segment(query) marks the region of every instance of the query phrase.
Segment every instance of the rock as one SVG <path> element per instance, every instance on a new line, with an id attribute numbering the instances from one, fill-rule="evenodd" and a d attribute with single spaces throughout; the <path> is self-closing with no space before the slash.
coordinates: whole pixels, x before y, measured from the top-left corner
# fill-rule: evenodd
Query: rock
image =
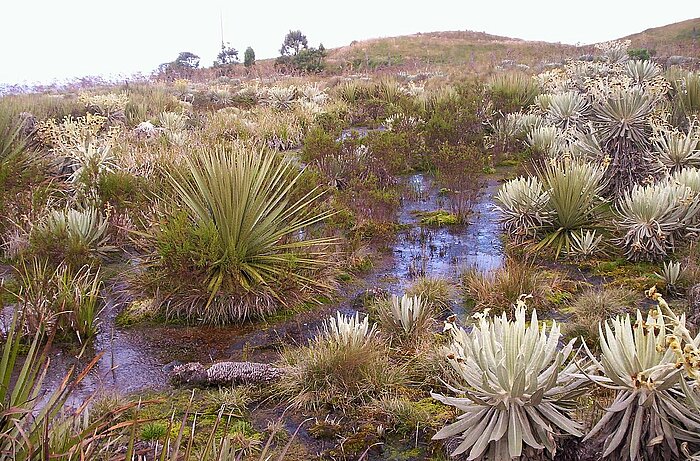
<path id="1" fill-rule="evenodd" d="M 208 368 L 198 362 L 192 362 L 175 366 L 172 370 L 172 379 L 177 382 L 184 384 L 213 385 L 222 385 L 268 383 L 280 377 L 283 373 L 281 369 L 269 364 L 252 362 L 218 362 L 213 364 Z"/>

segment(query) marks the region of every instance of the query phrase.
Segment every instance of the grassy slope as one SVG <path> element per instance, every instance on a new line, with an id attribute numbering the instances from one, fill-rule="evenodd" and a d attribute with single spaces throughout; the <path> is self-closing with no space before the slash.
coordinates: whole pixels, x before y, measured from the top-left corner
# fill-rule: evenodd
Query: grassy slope
<path id="1" fill-rule="evenodd" d="M 695 18 L 684 21 L 646 30 L 623 38 L 631 40 L 631 48 L 646 48 L 650 50 L 656 50 L 657 56 L 664 56 L 679 55 L 700 58 L 700 18 Z"/>
<path id="2" fill-rule="evenodd" d="M 436 32 L 397 37 L 366 40 L 329 51 L 329 64 L 347 67 L 351 66 L 356 69 L 369 67 L 402 66 L 438 65 L 449 67 L 467 65 L 475 71 L 501 64 L 502 60 L 512 60 L 519 64 L 525 64 L 531 66 L 578 56 L 586 52 L 586 48 L 543 42 L 533 42 L 468 31 Z"/>
<path id="3" fill-rule="evenodd" d="M 413 35 L 372 39 L 354 42 L 347 46 L 328 50 L 327 63 L 331 69 L 343 69 L 353 71 L 362 71 L 388 68 L 411 70 L 421 69 L 428 66 L 446 69 L 458 69 L 462 72 L 487 72 L 507 60 L 527 65 L 538 71 L 548 63 L 555 63 L 595 51 L 592 46 L 579 47 L 556 43 L 528 41 L 471 31 L 419 33 Z M 700 17 L 648 30 L 622 38 L 632 40 L 631 47 L 655 50 L 658 56 L 680 55 L 700 58 Z M 264 60 L 258 62 L 272 73 L 274 60 Z"/>

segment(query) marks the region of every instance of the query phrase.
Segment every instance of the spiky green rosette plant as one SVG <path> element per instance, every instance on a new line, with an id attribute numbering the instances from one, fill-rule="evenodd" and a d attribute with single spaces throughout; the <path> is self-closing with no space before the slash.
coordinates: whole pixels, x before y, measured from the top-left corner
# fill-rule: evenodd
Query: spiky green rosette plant
<path id="1" fill-rule="evenodd" d="M 557 258 L 563 248 L 569 252 L 572 242 L 572 236 L 574 232 L 579 232 L 583 229 L 591 229 L 600 226 L 605 208 L 605 203 L 601 196 L 602 192 L 606 185 L 604 178 L 605 168 L 583 161 L 565 158 L 559 160 L 548 162 L 540 173 L 543 182 L 548 190 L 547 208 L 552 220 L 542 228 L 544 235 L 541 241 L 537 244 L 536 248 L 541 249 L 547 247 L 554 248 Z"/>
<path id="2" fill-rule="evenodd" d="M 172 216 L 155 238 L 158 252 L 151 268 L 155 276 L 150 288 L 164 294 L 169 314 L 214 323 L 223 323 L 271 313 L 281 306 L 288 306 L 331 288 L 330 268 L 334 267 L 328 247 L 335 239 L 309 236 L 310 228 L 329 216 L 332 212 L 312 210 L 321 194 L 315 189 L 293 201 L 291 195 L 301 176 L 301 171 L 289 160 L 269 152 L 251 149 L 218 147 L 197 152 L 188 157 L 186 163 L 191 174 L 175 171 L 170 176 L 172 187 L 188 212 L 185 221 Z"/>
<path id="3" fill-rule="evenodd" d="M 587 350 L 589 356 L 602 375 L 589 376 L 593 381 L 603 387 L 618 391 L 615 399 L 603 417 L 593 428 L 584 441 L 601 434 L 605 437 L 602 458 L 617 460 L 627 459 L 631 461 L 679 458 L 681 442 L 689 442 L 696 444 L 700 442 L 700 414 L 688 406 L 683 388 L 684 380 L 682 363 L 678 362 L 672 336 L 673 328 L 666 325 L 663 317 L 648 315 L 645 319 L 638 310 L 636 320 L 632 321 L 629 315 L 610 320 L 600 327 L 601 361 L 597 360 L 591 352 Z M 671 341 L 671 347 L 667 348 L 667 340 Z"/>
<path id="4" fill-rule="evenodd" d="M 505 314 L 494 319 L 482 316 L 470 331 L 448 324 L 453 340 L 446 349 L 447 359 L 461 380 L 457 387 L 449 387 L 461 397 L 449 397 L 432 393 L 434 398 L 463 412 L 455 422 L 445 427 L 435 435 L 434 440 L 458 436 L 462 441 L 451 455 L 468 454 L 466 459 L 503 461 L 522 456 L 525 444 L 530 449 L 540 451 L 546 449 L 552 456 L 556 451 L 556 438 L 561 432 L 581 437 L 582 426 L 570 418 L 569 413 L 575 406 L 575 399 L 585 391 L 585 381 L 577 376 L 577 367 L 573 360 L 574 339 L 562 349 L 558 347 L 561 336 L 558 324 L 553 322 L 549 333 L 545 324 L 539 322 L 534 309 L 530 322 L 526 321 L 526 309 L 521 300 L 515 311 L 515 321 L 509 321 Z"/>
<path id="5" fill-rule="evenodd" d="M 502 213 L 501 222 L 505 230 L 511 235 L 520 240 L 534 236 L 539 228 L 549 221 L 547 206 L 549 195 L 538 177 L 519 177 L 503 184 L 496 195 L 495 199 L 501 205 L 497 205 L 498 210 Z"/>
<path id="6" fill-rule="evenodd" d="M 680 183 L 675 183 L 668 181 L 643 186 L 635 185 L 632 190 L 626 192 L 618 203 L 616 209 L 619 221 L 618 226 L 623 230 L 624 234 L 619 240 L 625 249 L 626 255 L 629 259 L 636 260 L 644 259 L 649 260 L 661 260 L 674 250 L 676 241 L 683 236 L 684 230 L 695 222 L 697 216 L 700 211 L 700 201 L 690 188 Z M 690 174 L 687 179 L 690 181 Z"/>
<path id="7" fill-rule="evenodd" d="M 594 106 L 593 124 L 596 130 L 596 134 L 602 146 L 611 158 L 611 163 L 606 176 L 609 180 L 608 191 L 621 191 L 629 188 L 647 176 L 654 167 L 649 157 L 651 128 L 649 118 L 654 108 L 654 101 L 653 97 L 639 90 L 617 91 L 611 94 L 599 104 Z"/>
<path id="8" fill-rule="evenodd" d="M 379 321 L 383 331 L 390 333 L 401 344 L 409 344 L 416 343 L 429 332 L 429 327 L 432 321 L 432 307 L 420 296 L 411 296 L 405 293 L 401 298 L 396 295 L 392 295 L 389 301 L 379 303 L 377 307 Z"/>

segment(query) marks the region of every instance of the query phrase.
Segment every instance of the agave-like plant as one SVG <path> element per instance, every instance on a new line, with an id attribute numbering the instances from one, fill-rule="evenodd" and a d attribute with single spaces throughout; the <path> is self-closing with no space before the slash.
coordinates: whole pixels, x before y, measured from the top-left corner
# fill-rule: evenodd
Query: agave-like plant
<path id="1" fill-rule="evenodd" d="M 291 108 L 297 95 L 297 88 L 294 86 L 281 87 L 283 86 L 272 86 L 265 89 L 264 99 L 265 103 L 276 109 L 286 110 Z"/>
<path id="2" fill-rule="evenodd" d="M 400 342 L 408 342 L 417 340 L 428 331 L 428 326 L 432 319 L 432 310 L 429 304 L 424 301 L 421 296 L 410 296 L 406 294 L 399 298 L 397 295 L 392 295 L 388 303 L 378 303 L 378 317 L 383 330 L 388 330 L 397 337 Z"/>
<path id="3" fill-rule="evenodd" d="M 596 231 L 586 230 L 581 229 L 581 231 L 577 233 L 572 233 L 571 238 L 572 238 L 570 252 L 574 257 L 581 258 L 590 257 L 600 251 L 600 244 L 603 237 L 602 235 L 598 235 Z"/>
<path id="4" fill-rule="evenodd" d="M 616 205 L 618 217 L 618 226 L 623 230 L 624 234 L 619 240 L 624 248 L 628 258 L 634 260 L 658 260 L 665 257 L 674 250 L 676 240 L 684 229 L 692 224 L 700 211 L 700 204 L 695 195 L 690 189 L 682 185 L 668 182 L 662 182 L 644 186 L 634 186 L 632 190 L 626 192 L 622 198 Z"/>
<path id="5" fill-rule="evenodd" d="M 696 167 L 700 166 L 700 129 L 697 129 L 694 123 L 691 123 L 688 133 L 681 132 L 677 130 L 664 130 L 654 139 L 654 148 L 662 165 L 672 172 L 688 167 Z"/>
<path id="6" fill-rule="evenodd" d="M 683 387 L 683 367 L 677 366 L 677 354 L 673 346 L 667 348 L 667 339 L 673 330 L 665 324 L 663 316 L 647 315 L 646 320 L 638 310 L 636 320 L 632 321 L 629 315 L 610 320 L 600 327 L 600 343 L 602 354 L 600 362 L 587 348 L 588 355 L 602 375 L 588 374 L 589 378 L 601 386 L 618 391 L 615 399 L 603 417 L 592 429 L 583 441 L 589 440 L 599 434 L 605 437 L 602 458 L 618 460 L 666 459 L 680 457 L 680 442 L 690 442 L 696 444 L 700 442 L 700 414 L 686 405 Z"/>
<path id="7" fill-rule="evenodd" d="M 661 273 L 655 273 L 655 275 L 665 282 L 667 291 L 674 294 L 679 280 L 681 275 L 681 263 L 677 261 L 664 261 Z"/>
<path id="8" fill-rule="evenodd" d="M 110 141 L 98 138 L 89 138 L 82 144 L 75 146 L 75 148 L 67 151 L 73 172 L 68 179 L 73 183 L 79 183 L 88 188 L 96 188 L 100 179 L 104 174 L 112 172 L 118 169 L 114 152 Z"/>
<path id="9" fill-rule="evenodd" d="M 546 154 L 551 157 L 556 157 L 564 150 L 564 145 L 563 132 L 555 126 L 549 125 L 545 125 L 534 128 L 528 132 L 526 140 L 528 145 L 533 151 Z"/>
<path id="10" fill-rule="evenodd" d="M 651 61 L 647 60 L 631 60 L 626 63 L 625 68 L 627 74 L 636 84 L 642 84 L 643 82 L 651 80 L 661 75 L 662 72 L 659 66 Z"/>
<path id="11" fill-rule="evenodd" d="M 670 178 L 673 183 L 679 184 L 688 188 L 695 194 L 700 193 L 700 169 L 696 168 L 684 168 L 680 170 L 677 170 L 672 174 Z"/>
<path id="12" fill-rule="evenodd" d="M 542 124 L 542 117 L 535 115 L 516 113 L 510 113 L 500 117 L 491 125 L 493 133 L 488 136 L 487 143 L 491 143 L 491 147 L 497 147 L 502 151 L 506 152 L 511 151 L 514 145 L 524 140 L 527 134 L 534 128 L 539 128 Z"/>
<path id="13" fill-rule="evenodd" d="M 506 146 L 515 140 L 520 134 L 520 128 L 517 122 L 517 114 L 511 113 L 498 118 L 492 125 L 493 134 L 490 138 L 494 140 L 494 144 L 501 146 Z"/>
<path id="14" fill-rule="evenodd" d="M 585 132 L 577 131 L 575 140 L 569 144 L 569 149 L 573 155 L 583 160 L 594 161 L 601 161 L 605 159 L 605 154 L 595 133 L 591 131 Z"/>
<path id="15" fill-rule="evenodd" d="M 328 94 L 316 84 L 309 84 L 301 88 L 300 92 L 304 100 L 314 104 L 320 105 L 324 104 L 328 98 Z"/>
<path id="16" fill-rule="evenodd" d="M 549 333 L 545 322 L 539 322 L 535 310 L 528 324 L 525 307 L 521 304 L 515 309 L 515 321 L 509 321 L 505 313 L 493 319 L 482 316 L 470 332 L 450 324 L 445 326 L 452 332 L 452 342 L 445 350 L 448 361 L 457 373 L 460 383 L 451 388 L 460 397 L 450 397 L 432 393 L 432 397 L 463 412 L 457 421 L 441 429 L 433 438 L 442 439 L 457 436 L 462 440 L 451 455 L 467 454 L 469 460 L 483 460 L 504 461 L 523 456 L 524 445 L 539 451 L 546 449 L 552 457 L 556 451 L 555 437 L 563 433 L 582 436 L 582 425 L 570 418 L 570 414 L 576 405 L 576 398 L 586 391 L 585 379 L 578 376 L 573 351 L 574 339 L 559 350 L 561 335 L 557 322 L 553 322 Z"/>
<path id="17" fill-rule="evenodd" d="M 204 226 L 214 233 L 214 259 L 203 262 L 208 299 L 187 316 L 196 315 L 215 320 L 207 315 L 208 308 L 217 296 L 222 295 L 226 298 L 230 295 L 240 300 L 252 296 L 245 304 L 232 306 L 220 321 L 244 319 L 258 311 L 270 312 L 260 306 L 286 305 L 289 301 L 284 295 L 287 289 L 290 296 L 329 287 L 323 278 L 314 276 L 332 266 L 327 247 L 336 241 L 330 237 L 311 238 L 304 236 L 307 229 L 331 215 L 331 211 L 313 212 L 312 208 L 322 193 L 315 188 L 295 201 L 290 200 L 290 193 L 298 182 L 302 173 L 292 161 L 263 150 L 249 150 L 244 147 L 227 148 L 219 147 L 196 152 L 185 159 L 191 175 L 177 171 L 170 174 L 170 181 L 178 197 L 184 203 L 195 226 Z"/>
<path id="18" fill-rule="evenodd" d="M 368 344 L 373 338 L 376 332 L 376 326 L 374 323 L 370 328 L 368 316 L 361 320 L 358 312 L 353 316 L 347 316 L 338 311 L 335 317 L 331 317 L 324 321 L 318 337 L 320 339 L 327 340 L 344 347 L 361 348 Z"/>
<path id="19" fill-rule="evenodd" d="M 537 109 L 543 113 L 547 112 L 550 106 L 551 101 L 555 94 L 553 93 L 544 93 L 536 96 L 533 102 Z"/>
<path id="20" fill-rule="evenodd" d="M 572 234 L 583 229 L 594 229 L 600 227 L 603 220 L 605 209 L 605 202 L 600 195 L 606 186 L 604 175 L 606 170 L 602 167 L 588 162 L 572 159 L 564 158 L 546 163 L 540 174 L 545 185 L 548 189 L 549 198 L 547 204 L 547 208 L 551 219 L 548 228 L 542 229 L 547 233 L 536 246 L 537 250 L 547 247 L 553 247 L 557 258 L 563 249 L 570 251 L 572 239 Z"/>
<path id="21" fill-rule="evenodd" d="M 609 187 L 611 191 L 627 190 L 643 178 L 647 177 L 651 169 L 651 164 L 646 157 L 646 153 L 650 150 L 650 142 L 651 126 L 648 120 L 653 110 L 655 100 L 649 95 L 638 90 L 632 90 L 624 91 L 620 90 L 612 94 L 599 104 L 593 105 L 594 113 L 593 121 L 596 135 L 605 151 L 611 155 L 611 162 L 607 175 L 610 180 Z"/>
<path id="22" fill-rule="evenodd" d="M 185 113 L 167 112 L 162 112 L 159 116 L 160 125 L 168 141 L 173 144 L 179 146 L 184 145 L 187 140 L 187 136 L 186 127 L 188 118 Z"/>
<path id="23" fill-rule="evenodd" d="M 502 213 L 501 222 L 507 232 L 519 239 L 523 239 L 534 236 L 539 228 L 549 221 L 550 217 L 547 208 L 547 204 L 549 200 L 549 195 L 542 183 L 537 177 L 520 177 L 504 183 L 497 193 L 495 199 L 501 204 L 496 207 Z"/>
<path id="24" fill-rule="evenodd" d="M 94 206 L 81 209 L 69 208 L 61 210 L 51 210 L 45 218 L 31 231 L 39 238 L 46 236 L 65 236 L 71 244 L 75 244 L 87 249 L 97 256 L 103 257 L 117 249 L 110 244 L 108 230 L 109 222 Z"/>
<path id="25" fill-rule="evenodd" d="M 539 115 L 535 114 L 525 113 L 516 113 L 516 122 L 518 127 L 520 131 L 520 137 L 524 136 L 532 130 L 540 127 L 544 125 L 545 121 L 543 117 Z"/>
<path id="26" fill-rule="evenodd" d="M 546 111 L 548 119 L 557 127 L 564 130 L 571 128 L 576 128 L 586 116 L 590 106 L 584 95 L 574 91 L 564 92 L 565 93 L 553 94 L 549 99 L 549 103 Z"/>

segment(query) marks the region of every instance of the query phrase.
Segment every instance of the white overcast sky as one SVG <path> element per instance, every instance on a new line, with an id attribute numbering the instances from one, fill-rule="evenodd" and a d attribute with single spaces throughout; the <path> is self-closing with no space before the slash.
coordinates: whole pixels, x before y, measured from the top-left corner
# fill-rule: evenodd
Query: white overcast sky
<path id="1" fill-rule="evenodd" d="M 242 54 L 247 46 L 252 46 L 258 58 L 276 57 L 285 33 L 299 28 L 308 37 L 310 45 L 317 47 L 320 41 L 328 48 L 346 45 L 355 40 L 448 30 L 470 30 L 531 40 L 587 44 L 616 38 L 647 29 L 700 16 L 700 0 L 582 0 L 578 1 L 522 0 L 433 0 L 413 1 L 349 0 L 343 2 L 302 0 L 279 1 L 225 1 L 221 0 L 167 1 L 145 0 L 3 0 L 1 5 L 0 47 L 3 57 L 0 67 L 0 83 L 32 83 L 90 75 L 128 75 L 138 72 L 149 73 L 161 63 L 174 60 L 180 51 L 190 51 L 200 56 L 202 65 L 210 66 L 221 45 L 220 15 L 223 19 L 224 39 Z"/>

